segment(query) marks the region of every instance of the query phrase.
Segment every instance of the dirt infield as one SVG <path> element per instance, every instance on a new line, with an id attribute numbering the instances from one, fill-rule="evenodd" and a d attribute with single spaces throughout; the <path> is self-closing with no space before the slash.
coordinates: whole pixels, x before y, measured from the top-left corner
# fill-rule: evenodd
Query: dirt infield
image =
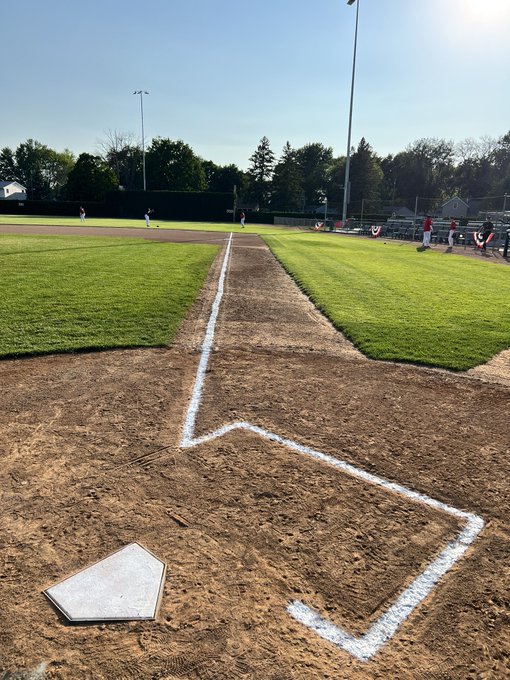
<path id="1" fill-rule="evenodd" d="M 247 430 L 236 430 L 191 448 L 179 447 L 222 260 L 219 256 L 199 298 L 171 348 L 52 356 L 0 362 L 2 406 L 0 420 L 2 531 L 0 535 L 0 671 L 44 668 L 44 678 L 83 679 L 159 678 L 283 680 L 505 678 L 510 674 L 509 605 L 509 452 L 510 374 L 506 354 L 466 375 L 367 360 L 320 316 L 283 271 L 257 236 L 235 235 L 196 427 L 198 437 L 234 421 L 247 422 L 484 519 L 485 527 L 462 558 L 369 661 L 362 662 L 289 616 L 288 602 L 299 599 L 354 636 L 361 636 L 460 529 L 457 518 L 360 480 Z M 165 591 L 157 621 L 67 626 L 41 593 L 44 588 L 134 540 L 143 544 L 168 564 Z M 141 231 L 145 237 L 200 240 L 200 232 Z M 206 238 L 225 243 L 225 234 L 206 234 Z"/>

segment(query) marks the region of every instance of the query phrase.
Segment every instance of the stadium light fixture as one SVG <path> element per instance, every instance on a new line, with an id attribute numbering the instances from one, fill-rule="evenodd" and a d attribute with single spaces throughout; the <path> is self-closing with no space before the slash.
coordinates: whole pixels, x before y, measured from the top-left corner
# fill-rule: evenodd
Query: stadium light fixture
<path id="1" fill-rule="evenodd" d="M 353 101 L 354 92 L 355 72 L 356 61 L 357 41 L 358 28 L 359 8 L 360 0 L 357 0 L 356 13 L 355 29 L 351 84 L 350 100 L 347 147 L 345 172 L 344 191 L 344 196 L 342 214 L 342 222 L 345 223 L 347 216 L 347 204 L 349 199 L 350 189 L 349 174 L 350 176 L 350 155 L 351 135 L 352 123 Z M 347 0 L 348 6 L 353 5 L 356 0 Z"/>
<path id="2" fill-rule="evenodd" d="M 143 181 L 143 190 L 146 191 L 146 183 L 145 160 L 145 156 L 144 133 L 144 126 L 143 103 L 143 94 L 147 95 L 150 94 L 146 91 L 138 90 L 140 91 L 134 91 L 132 95 L 139 95 L 140 97 L 141 116 L 142 136 L 142 159 Z"/>

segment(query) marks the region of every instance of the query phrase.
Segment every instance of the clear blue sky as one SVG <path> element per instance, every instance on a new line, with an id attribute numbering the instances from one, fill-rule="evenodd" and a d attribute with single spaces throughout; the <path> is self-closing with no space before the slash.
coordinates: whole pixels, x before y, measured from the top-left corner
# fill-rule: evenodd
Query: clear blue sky
<path id="1" fill-rule="evenodd" d="M 277 156 L 288 139 L 293 147 L 316 141 L 333 147 L 335 155 L 345 154 L 356 5 L 348 6 L 345 0 L 136 0 L 24 0 L 20 3 L 1 1 L 1 25 L 2 101 L 0 109 L 0 147 L 14 147 L 31 137 L 58 150 L 97 153 L 109 130 L 141 136 L 139 99 L 131 93 L 142 88 L 150 93 L 144 100 L 146 143 L 156 136 L 185 140 L 203 158 L 221 164 L 233 162 L 246 170 L 249 157 L 265 134 Z M 361 0 L 352 141 L 355 146 L 363 135 L 379 154 L 397 153 L 419 137 L 439 137 L 458 141 L 485 136 L 499 137 L 510 129 L 510 93 L 508 70 L 510 63 L 510 0 Z"/>

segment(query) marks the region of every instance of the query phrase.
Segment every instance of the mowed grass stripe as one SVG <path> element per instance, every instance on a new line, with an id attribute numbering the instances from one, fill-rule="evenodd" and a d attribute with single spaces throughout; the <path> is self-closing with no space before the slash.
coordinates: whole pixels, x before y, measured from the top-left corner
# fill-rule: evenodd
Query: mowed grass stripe
<path id="1" fill-rule="evenodd" d="M 78 217 L 69 216 L 65 217 L 59 216 L 52 217 L 44 216 L 34 216 L 0 215 L 0 225 L 56 226 L 77 227 L 122 228 L 140 228 L 147 229 L 143 218 L 139 219 L 87 218 L 85 222 L 81 222 Z M 221 223 L 174 221 L 160 220 L 155 217 L 151 219 L 151 229 L 187 230 L 194 231 L 202 231 L 222 233 L 230 232 L 239 233 L 264 234 L 281 233 L 298 230 L 288 227 L 275 225 L 253 224 L 247 224 L 245 228 L 241 227 L 239 222 L 231 222 Z"/>
<path id="2" fill-rule="evenodd" d="M 269 235 L 264 237 L 273 253 L 320 310 L 367 356 L 376 359 L 405 361 L 457 370 L 465 370 L 485 362 L 498 352 L 510 346 L 510 269 L 489 263 L 433 251 L 419 252 L 411 245 L 341 237 L 325 234 L 290 234 L 285 236 Z"/>
<path id="3" fill-rule="evenodd" d="M 173 339 L 183 319 L 196 297 L 218 250 L 218 246 L 145 242 L 138 239 L 122 240 L 110 238 L 0 235 L 0 357 L 45 353 L 123 347 L 164 346 Z"/>

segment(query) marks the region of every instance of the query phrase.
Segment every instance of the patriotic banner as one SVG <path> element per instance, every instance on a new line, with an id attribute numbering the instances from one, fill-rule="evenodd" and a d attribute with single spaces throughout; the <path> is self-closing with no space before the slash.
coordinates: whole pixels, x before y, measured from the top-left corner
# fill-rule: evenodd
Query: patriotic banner
<path id="1" fill-rule="evenodd" d="M 373 237 L 376 238 L 380 235 L 382 227 L 373 225 L 373 226 L 370 227 L 370 230 Z"/>
<path id="2" fill-rule="evenodd" d="M 484 232 L 481 231 L 477 232 L 473 232 L 472 236 L 475 244 L 477 248 L 481 249 L 483 245 L 483 233 Z M 491 243 L 489 242 L 493 239 L 494 233 L 490 233 L 487 239 L 486 244 Z"/>

